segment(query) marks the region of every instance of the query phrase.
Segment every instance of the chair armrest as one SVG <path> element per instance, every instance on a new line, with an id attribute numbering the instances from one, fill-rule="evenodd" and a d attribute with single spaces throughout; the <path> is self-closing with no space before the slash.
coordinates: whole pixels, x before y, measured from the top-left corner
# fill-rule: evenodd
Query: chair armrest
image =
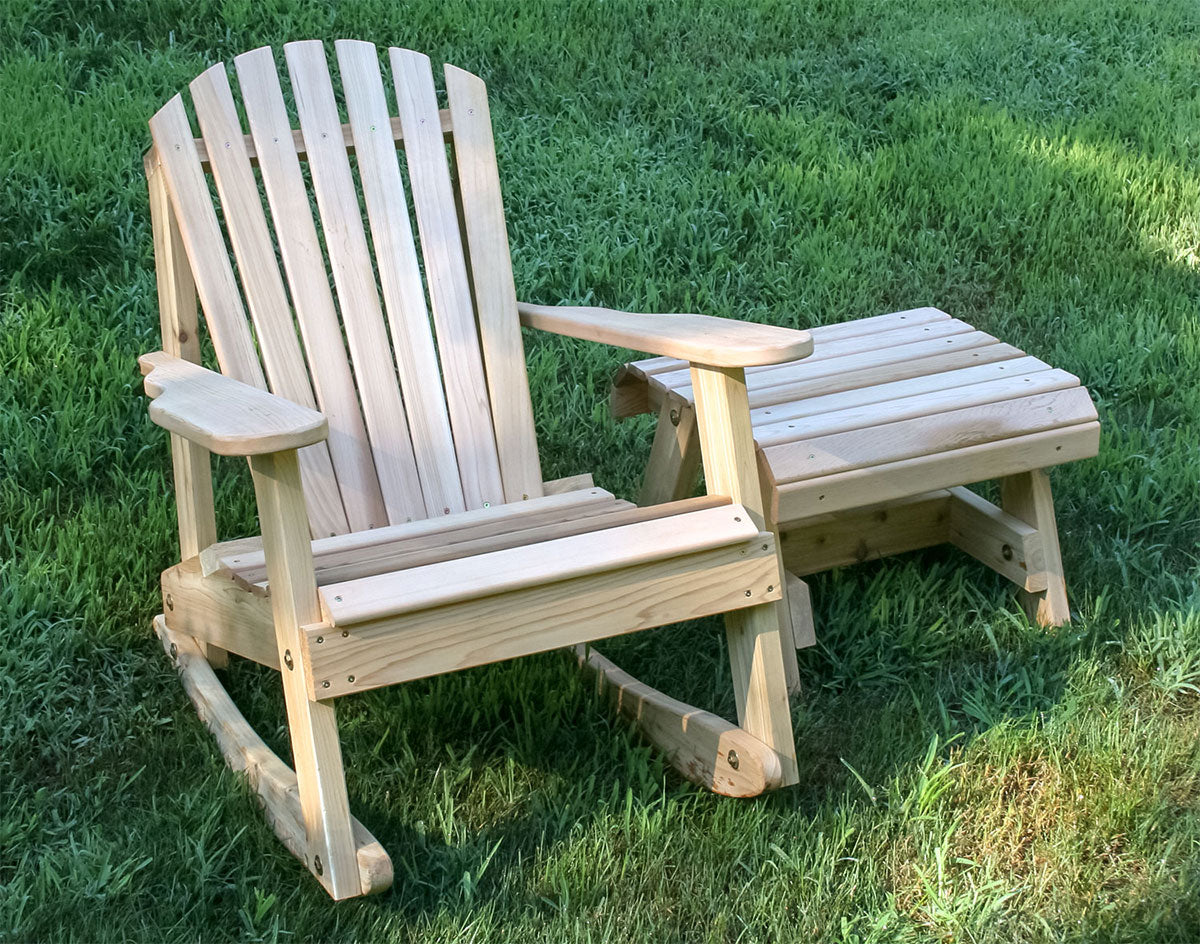
<path id="1" fill-rule="evenodd" d="M 595 307 L 545 306 L 517 302 L 522 325 L 554 333 L 717 367 L 744 367 L 780 363 L 807 357 L 812 351 L 812 339 L 808 332 L 780 327 L 694 314 L 640 314 Z"/>
<path id="2" fill-rule="evenodd" d="M 324 440 L 328 434 L 327 420 L 319 412 L 160 351 L 139 357 L 146 394 L 152 398 L 148 413 L 154 423 L 214 453 L 241 456 L 261 455 L 295 449 Z"/>

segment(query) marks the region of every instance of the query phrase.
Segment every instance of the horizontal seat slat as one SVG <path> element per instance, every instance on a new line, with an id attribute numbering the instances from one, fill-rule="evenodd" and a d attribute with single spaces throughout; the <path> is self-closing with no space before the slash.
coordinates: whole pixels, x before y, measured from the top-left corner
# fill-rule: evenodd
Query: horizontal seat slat
<path id="1" fill-rule="evenodd" d="M 763 454 L 777 484 L 781 485 L 932 454 L 936 454 L 1042 431 L 1091 422 L 1096 419 L 1096 411 L 1086 389 L 1076 388 L 945 412 L 934 418 L 920 417 L 764 448 Z"/>
<path id="2" fill-rule="evenodd" d="M 1024 376 L 1018 375 L 949 389 L 935 390 L 839 410 L 823 411 L 811 416 L 772 423 L 754 427 L 755 441 L 763 448 L 815 437 L 880 426 L 902 420 L 924 417 L 932 424 L 940 423 L 943 413 L 1072 388 L 1079 385 L 1078 379 L 1066 371 L 1048 370 Z"/>
<path id="3" fill-rule="evenodd" d="M 318 590 L 324 619 L 338 627 L 599 573 L 750 541 L 758 536 L 758 529 L 742 506 L 733 504 L 548 541 L 329 585 Z"/>

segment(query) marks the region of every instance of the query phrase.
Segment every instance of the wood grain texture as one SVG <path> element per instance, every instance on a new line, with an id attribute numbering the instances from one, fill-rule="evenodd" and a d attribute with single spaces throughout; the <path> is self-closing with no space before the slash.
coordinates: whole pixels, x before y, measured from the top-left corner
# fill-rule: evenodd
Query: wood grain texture
<path id="1" fill-rule="evenodd" d="M 322 44 L 314 40 L 286 44 L 284 48 L 299 118 L 306 144 L 313 187 L 324 231 L 325 240 L 380 487 L 390 524 L 422 517 L 441 510 L 427 510 L 422 495 L 419 477 L 377 289 L 360 207 L 340 129 L 340 120 Z"/>
<path id="2" fill-rule="evenodd" d="M 597 696 L 605 700 L 619 717 L 627 721 L 666 758 L 668 762 L 688 780 L 721 795 L 733 797 L 752 797 L 782 785 L 782 773 L 777 753 L 735 725 L 716 715 L 681 702 L 635 679 L 590 646 L 580 656 L 580 663 L 590 676 Z"/>
<path id="3" fill-rule="evenodd" d="M 798 782 L 783 649 L 785 631 L 790 641 L 790 617 L 782 605 L 739 610 L 726 614 L 726 628 L 739 722 L 746 731 L 772 747 L 780 755 L 784 785 Z M 766 522 L 750 421 L 745 376 L 741 369 L 693 365 L 692 374 L 706 485 L 709 493 L 727 495 L 746 508 L 761 528 Z M 780 589 L 784 577 L 776 554 L 772 578 L 775 589 Z"/>
<path id="4" fill-rule="evenodd" d="M 948 538 L 951 543 L 1027 591 L 1038 592 L 1048 588 L 1043 540 L 1037 528 L 1006 512 L 964 486 L 950 489 Z"/>
<path id="5" fill-rule="evenodd" d="M 241 129 L 224 65 L 218 62 L 190 83 L 197 118 L 206 139 L 213 142 L 211 167 L 244 292 L 271 392 L 315 411 L 316 402 L 280 272 L 253 170 L 243 147 Z M 327 447 L 323 441 L 301 450 L 300 457 L 310 527 L 315 535 L 343 533 L 349 529 Z"/>
<path id="6" fill-rule="evenodd" d="M 453 130 L 453 147 L 477 320 L 505 501 L 524 500 L 542 494 L 540 464 L 522 339 L 486 87 L 479 78 L 451 65 L 445 65 L 445 78 Z"/>
<path id="7" fill-rule="evenodd" d="M 148 411 L 152 421 L 211 452 L 223 455 L 249 456 L 298 448 L 324 440 L 327 423 L 321 414 L 263 390 L 243 384 L 232 378 L 162 352 L 154 352 L 138 358 L 145 375 L 145 391 L 153 400 Z"/>
<path id="8" fill-rule="evenodd" d="M 274 229 L 318 403 L 329 422 L 328 446 L 350 531 L 386 525 L 388 518 L 332 292 L 324 255 L 321 249 L 274 58 L 271 48 L 262 48 L 235 58 L 243 104 L 258 154 L 258 165 L 274 224 Z"/>
<path id="9" fill-rule="evenodd" d="M 438 606 L 652 562 L 714 548 L 747 543 L 755 539 L 760 529 L 742 507 L 735 504 L 714 507 L 477 555 L 323 586 L 319 592 L 323 620 L 342 628 L 355 623 L 376 620 Z"/>
<path id="10" fill-rule="evenodd" d="M 547 306 L 518 302 L 521 323 L 528 327 L 577 338 L 716 366 L 739 367 L 754 364 L 775 364 L 803 358 L 813 351 L 812 339 L 807 332 L 784 328 L 694 314 L 639 314 L 597 307 Z"/>
<path id="11" fill-rule="evenodd" d="M 387 132 L 389 118 L 376 47 L 366 42 L 338 40 L 336 49 L 346 106 L 354 136 L 357 167 L 367 212 L 378 273 L 398 368 L 408 424 L 426 508 L 432 514 L 451 514 L 465 509 L 454 444 L 407 205 L 394 143 Z"/>
<path id="12" fill-rule="evenodd" d="M 304 863 L 308 857 L 308 845 L 296 774 L 267 746 L 242 715 L 191 639 L 170 629 L 161 615 L 154 619 L 154 631 L 179 671 L 184 689 L 205 726 L 211 731 L 230 769 L 244 775 L 261 804 L 267 821 L 288 850 Z M 383 848 L 357 819 L 350 817 L 359 895 L 379 894 L 391 887 L 393 879 L 392 863 Z"/>
<path id="13" fill-rule="evenodd" d="M 770 533 L 761 533 L 755 541 L 514 591 L 349 627 L 345 636 L 322 623 L 306 628 L 305 633 L 317 685 L 312 694 L 331 697 L 669 624 L 780 599 L 774 541 Z"/>
<path id="14" fill-rule="evenodd" d="M 429 57 L 409 50 L 391 48 L 389 52 L 399 114 L 404 132 L 407 166 L 442 370 L 442 377 L 450 418 L 463 493 L 468 509 L 505 501 L 485 375 L 445 146 L 437 120 L 438 109 Z"/>
<path id="15" fill-rule="evenodd" d="M 701 460 L 699 435 L 694 407 L 687 403 L 666 401 L 661 408 L 638 502 L 642 505 L 652 505 L 685 498 L 695 490 Z"/>
<path id="16" fill-rule="evenodd" d="M 331 703 L 309 699 L 312 686 L 311 667 L 303 656 L 301 626 L 314 621 L 319 613 L 298 459 L 294 451 L 252 457 L 251 464 L 269 574 L 272 610 L 291 742 L 307 843 L 304 861 L 335 900 L 362 894 L 334 707 Z"/>
<path id="17" fill-rule="evenodd" d="M 1030 617 L 1043 626 L 1059 626 L 1071 621 L 1052 494 L 1048 473 L 1041 467 L 1003 479 L 1001 483 L 1002 503 L 1005 512 L 1036 528 L 1041 542 L 1044 590 L 1036 590 L 1030 587 L 1021 593 L 1022 602 Z"/>

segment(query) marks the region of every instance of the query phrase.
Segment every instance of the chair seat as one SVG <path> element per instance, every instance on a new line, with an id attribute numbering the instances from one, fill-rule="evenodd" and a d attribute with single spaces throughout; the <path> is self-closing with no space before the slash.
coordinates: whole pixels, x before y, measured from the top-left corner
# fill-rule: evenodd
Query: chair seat
<path id="1" fill-rule="evenodd" d="M 752 421 L 764 483 L 772 493 L 775 518 L 781 523 L 967 483 L 1030 471 L 1097 454 L 1100 430 L 1094 405 L 1077 378 L 936 309 L 922 308 L 813 329 L 814 354 L 802 360 L 746 370 Z M 628 403 L 631 386 L 644 382 L 646 408 L 693 402 L 688 364 L 666 357 L 629 363 L 618 383 Z"/>

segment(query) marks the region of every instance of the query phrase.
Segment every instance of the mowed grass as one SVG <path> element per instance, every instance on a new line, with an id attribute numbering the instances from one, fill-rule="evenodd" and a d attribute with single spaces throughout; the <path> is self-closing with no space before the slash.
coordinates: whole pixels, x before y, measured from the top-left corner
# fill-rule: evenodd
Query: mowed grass
<path id="1" fill-rule="evenodd" d="M 11 940 L 731 941 L 1191 941 L 1200 938 L 1200 488 L 1200 55 L 1200 12 L 1192 2 L 872 2 L 606 3 L 42 2 L 0 2 L 0 626 L 0 938 Z M 688 785 L 597 708 L 568 659 L 554 653 L 340 701 L 352 807 L 394 857 L 396 886 L 382 897 L 334 905 L 271 835 L 245 785 L 226 769 L 150 632 L 159 570 L 173 562 L 174 520 L 165 435 L 148 422 L 134 358 L 159 346 L 147 202 L 140 164 L 151 113 L 207 65 L 265 43 L 345 36 L 416 48 L 480 74 L 489 82 L 519 294 L 531 300 L 698 312 L 804 326 L 932 303 L 1080 376 L 1094 394 L 1104 428 L 1100 457 L 1053 473 L 1075 623 L 1048 633 L 1028 624 L 1003 580 L 951 550 L 908 555 L 813 578 L 820 645 L 799 654 L 805 693 L 794 701 L 801 785 L 748 803 L 715 798 Z M 624 353 L 548 337 L 526 338 L 546 477 L 594 470 L 599 485 L 632 496 L 649 447 L 649 420 L 613 423 L 604 405 L 608 380 Z M 717 620 L 614 640 L 604 651 L 669 693 L 731 715 L 734 708 Z M 252 722 L 287 757 L 280 686 L 273 674 L 236 660 L 225 680 Z M 242 463 L 217 463 L 222 536 L 254 532 L 255 514 Z"/>

